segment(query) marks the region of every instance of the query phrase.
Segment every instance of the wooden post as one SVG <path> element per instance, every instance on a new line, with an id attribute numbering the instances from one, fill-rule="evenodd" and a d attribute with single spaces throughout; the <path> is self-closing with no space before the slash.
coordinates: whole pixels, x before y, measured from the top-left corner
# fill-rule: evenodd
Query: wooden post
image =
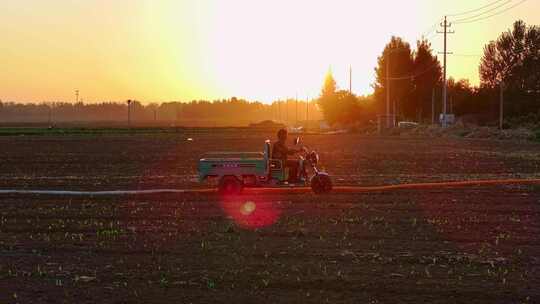
<path id="1" fill-rule="evenodd" d="M 128 128 L 131 128 L 131 106 L 130 106 L 132 102 L 132 100 L 127 100 L 128 114 Z"/>
<path id="2" fill-rule="evenodd" d="M 504 82 L 501 81 L 500 86 L 500 93 L 499 112 L 499 129 L 501 130 L 503 129 L 504 111 Z"/>
<path id="3" fill-rule="evenodd" d="M 435 123 L 435 88 L 433 88 L 432 91 L 432 125 L 436 124 Z"/>

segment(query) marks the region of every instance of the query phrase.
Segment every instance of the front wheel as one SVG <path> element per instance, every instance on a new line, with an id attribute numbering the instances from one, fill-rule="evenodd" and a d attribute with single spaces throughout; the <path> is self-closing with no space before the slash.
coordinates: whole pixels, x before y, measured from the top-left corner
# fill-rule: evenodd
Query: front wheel
<path id="1" fill-rule="evenodd" d="M 223 195 L 238 195 L 242 192 L 243 188 L 243 186 L 242 182 L 235 177 L 233 176 L 224 176 L 220 181 L 218 188 L 219 193 Z"/>
<path id="2" fill-rule="evenodd" d="M 326 174 L 317 174 L 311 178 L 311 187 L 315 194 L 324 194 L 329 193 L 332 189 L 333 186 L 330 177 Z"/>

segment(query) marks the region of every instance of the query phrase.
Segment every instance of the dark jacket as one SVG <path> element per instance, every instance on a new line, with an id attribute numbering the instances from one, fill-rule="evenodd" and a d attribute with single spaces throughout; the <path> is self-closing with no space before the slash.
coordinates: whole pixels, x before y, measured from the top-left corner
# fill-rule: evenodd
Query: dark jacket
<path id="1" fill-rule="evenodd" d="M 287 159 L 288 155 L 293 155 L 297 152 L 296 151 L 288 148 L 284 142 L 283 142 L 278 141 L 273 144 L 272 153 L 272 159 L 278 159 L 284 161 L 288 160 Z"/>

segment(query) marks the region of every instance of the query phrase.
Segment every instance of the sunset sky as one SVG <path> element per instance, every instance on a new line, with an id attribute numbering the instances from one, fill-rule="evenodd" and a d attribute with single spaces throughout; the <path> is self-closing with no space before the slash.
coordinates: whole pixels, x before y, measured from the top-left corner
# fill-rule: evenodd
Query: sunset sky
<path id="1" fill-rule="evenodd" d="M 326 1 L 301 0 L 131 0 L 0 0 L 0 99 L 4 101 L 74 101 L 74 89 L 79 89 L 85 102 L 137 99 L 142 102 L 225 98 L 233 96 L 269 102 L 279 98 L 317 96 L 326 72 L 330 66 L 340 87 L 348 88 L 348 68 L 353 67 L 353 89 L 356 94 L 370 94 L 377 59 L 391 35 L 400 36 L 412 44 L 424 33 L 431 38 L 435 52 L 442 51 L 442 35 L 433 34 L 433 24 L 443 16 L 477 8 L 494 1 L 455 0 L 379 1 L 338 0 Z M 528 24 L 540 24 L 540 0 L 530 0 L 507 12 L 484 21 L 452 26 L 456 33 L 449 36 L 449 50 L 457 54 L 449 57 L 449 75 L 458 78 L 469 78 L 473 84 L 478 84 L 478 63 L 483 46 L 509 28 L 516 19 L 522 19 Z M 508 3 L 504 8 L 521 1 L 513 0 Z"/>

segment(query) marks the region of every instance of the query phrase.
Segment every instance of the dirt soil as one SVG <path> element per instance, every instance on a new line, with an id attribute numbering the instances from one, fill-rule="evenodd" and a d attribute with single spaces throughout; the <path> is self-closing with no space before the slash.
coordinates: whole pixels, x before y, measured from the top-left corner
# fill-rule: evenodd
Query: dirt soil
<path id="1" fill-rule="evenodd" d="M 0 303 L 392 303 L 539 303 L 540 296 L 540 185 L 503 185 L 409 190 L 355 194 L 250 194 L 226 199 L 215 194 L 185 194 L 77 197 L 42 195 L 0 195 Z M 0 189 L 108 190 L 206 187 L 195 182 L 196 160 L 205 151 L 261 151 L 264 139 L 273 134 L 249 132 L 191 132 L 174 134 L 136 135 L 1 137 L 0 142 Z M 384 185 L 400 183 L 499 178 L 540 178 L 540 145 L 531 143 L 446 139 L 364 138 L 353 135 L 312 135 L 303 138 L 304 144 L 320 151 L 322 164 L 340 185 Z"/>

